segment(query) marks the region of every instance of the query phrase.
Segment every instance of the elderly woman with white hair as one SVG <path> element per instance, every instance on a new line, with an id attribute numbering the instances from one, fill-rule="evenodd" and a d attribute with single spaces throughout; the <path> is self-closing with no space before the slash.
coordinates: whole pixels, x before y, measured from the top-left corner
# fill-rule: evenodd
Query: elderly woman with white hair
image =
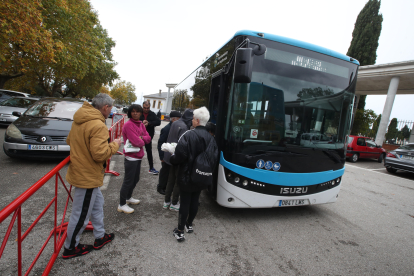
<path id="1" fill-rule="evenodd" d="M 176 147 L 174 155 L 171 156 L 170 162 L 175 165 L 179 165 L 177 176 L 177 183 L 180 189 L 180 203 L 178 227 L 173 230 L 173 234 L 178 242 L 185 241 L 184 232 L 184 228 L 187 233 L 193 233 L 193 221 L 198 211 L 199 197 L 202 190 L 207 188 L 209 185 L 202 181 L 193 182 L 192 178 L 193 166 L 197 166 L 196 158 L 202 153 L 206 153 L 206 158 L 210 160 L 209 165 L 213 172 L 218 159 L 218 149 L 214 137 L 206 130 L 205 126 L 210 117 L 209 112 L 206 107 L 202 107 L 194 110 L 192 124 L 194 129 L 186 132 L 181 136 Z M 204 175 L 206 173 L 200 172 Z"/>

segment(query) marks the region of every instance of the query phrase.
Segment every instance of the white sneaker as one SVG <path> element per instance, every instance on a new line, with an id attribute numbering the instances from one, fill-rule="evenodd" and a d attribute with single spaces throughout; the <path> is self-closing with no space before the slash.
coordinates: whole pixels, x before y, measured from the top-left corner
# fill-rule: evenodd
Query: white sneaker
<path id="1" fill-rule="evenodd" d="M 126 203 L 129 204 L 134 204 L 135 205 L 140 203 L 140 200 L 136 199 L 135 199 L 131 197 L 131 198 L 126 200 Z"/>
<path id="2" fill-rule="evenodd" d="M 164 200 L 163 209 L 168 209 L 171 204 L 171 202 L 165 202 Z"/>
<path id="3" fill-rule="evenodd" d="M 131 208 L 126 204 L 122 206 L 120 205 L 119 205 L 117 210 L 119 211 L 117 212 L 122 212 L 128 214 L 135 212 L 133 211 L 135 210 Z"/>
<path id="4" fill-rule="evenodd" d="M 172 204 L 171 204 L 169 209 L 173 211 L 179 211 L 180 207 L 180 204 L 179 201 L 176 205 Z"/>

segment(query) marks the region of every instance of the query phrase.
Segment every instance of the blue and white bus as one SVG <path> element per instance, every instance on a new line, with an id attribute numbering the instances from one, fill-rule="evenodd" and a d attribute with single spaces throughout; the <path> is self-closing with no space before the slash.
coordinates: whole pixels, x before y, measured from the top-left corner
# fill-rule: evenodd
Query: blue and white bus
<path id="1" fill-rule="evenodd" d="M 216 124 L 216 140 L 219 147 L 220 157 L 215 185 L 211 189 L 220 205 L 232 208 L 262 208 L 319 204 L 335 202 L 340 190 L 345 161 L 347 137 L 349 133 L 357 79 L 358 61 L 345 55 L 307 43 L 275 35 L 244 30 L 239 32 L 180 83 L 175 88 L 172 103 L 172 109 L 181 111 L 188 108 L 208 107 L 211 115 L 211 121 Z"/>

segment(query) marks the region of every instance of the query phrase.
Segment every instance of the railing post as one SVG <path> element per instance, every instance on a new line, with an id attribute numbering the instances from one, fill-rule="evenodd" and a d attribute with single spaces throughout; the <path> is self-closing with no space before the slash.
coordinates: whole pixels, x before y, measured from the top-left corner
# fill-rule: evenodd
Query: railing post
<path id="1" fill-rule="evenodd" d="M 22 274 L 22 258 L 21 241 L 21 206 L 19 206 L 17 211 L 18 221 L 17 237 L 18 255 L 18 275 L 21 276 Z"/>

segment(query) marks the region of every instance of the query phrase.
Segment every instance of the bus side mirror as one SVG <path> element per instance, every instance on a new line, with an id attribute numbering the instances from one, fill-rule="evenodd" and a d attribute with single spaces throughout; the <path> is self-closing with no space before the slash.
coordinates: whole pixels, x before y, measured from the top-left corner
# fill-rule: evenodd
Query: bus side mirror
<path id="1" fill-rule="evenodd" d="M 253 54 L 253 50 L 250 48 L 239 48 L 236 52 L 235 62 L 234 81 L 236 83 L 250 83 L 251 81 L 252 74 Z"/>
<path id="2" fill-rule="evenodd" d="M 12 115 L 17 117 L 21 117 L 21 112 L 14 111 L 13 110 Z"/>

